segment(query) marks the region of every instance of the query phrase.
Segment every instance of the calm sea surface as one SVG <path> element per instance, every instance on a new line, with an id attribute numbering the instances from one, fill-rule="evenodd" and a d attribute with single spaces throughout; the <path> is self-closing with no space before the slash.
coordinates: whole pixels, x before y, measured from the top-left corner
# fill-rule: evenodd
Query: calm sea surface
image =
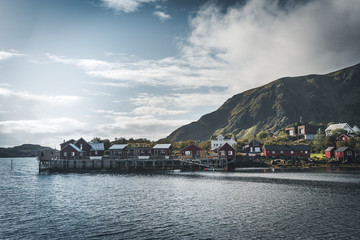
<path id="1" fill-rule="evenodd" d="M 0 159 L 0 239 L 360 239 L 360 171 L 345 171 L 277 172 L 258 170 L 250 170 L 232 173 L 206 172 L 156 174 L 65 174 L 39 175 L 36 158 L 14 158 L 11 168 L 11 159 Z"/>

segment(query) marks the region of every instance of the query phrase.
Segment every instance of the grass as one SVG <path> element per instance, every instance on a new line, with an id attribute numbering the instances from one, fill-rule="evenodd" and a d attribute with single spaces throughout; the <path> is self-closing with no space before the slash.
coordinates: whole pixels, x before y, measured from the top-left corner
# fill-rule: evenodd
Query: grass
<path id="1" fill-rule="evenodd" d="M 312 158 L 310 159 L 318 158 L 316 159 L 321 159 L 325 158 L 325 154 L 321 153 L 311 153 L 310 157 Z"/>

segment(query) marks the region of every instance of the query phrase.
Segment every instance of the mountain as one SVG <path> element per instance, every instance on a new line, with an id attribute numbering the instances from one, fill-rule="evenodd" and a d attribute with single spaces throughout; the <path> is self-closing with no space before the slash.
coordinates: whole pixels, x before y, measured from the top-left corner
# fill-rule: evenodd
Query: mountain
<path id="1" fill-rule="evenodd" d="M 38 150 L 45 149 L 51 149 L 51 148 L 38 145 L 30 144 L 24 144 L 20 146 L 16 146 L 12 148 L 0 148 L 0 157 L 33 157 L 37 156 L 37 154 Z"/>
<path id="2" fill-rule="evenodd" d="M 208 140 L 212 135 L 223 134 L 233 134 L 240 138 L 251 138 L 260 131 L 268 131 L 275 132 L 288 125 L 299 121 L 300 117 L 305 121 L 319 123 L 340 122 L 348 122 L 351 126 L 360 124 L 360 64 L 324 75 L 311 75 L 296 77 L 287 77 L 279 79 L 257 88 L 252 89 L 236 95 L 229 99 L 217 110 L 203 116 L 197 121 L 181 127 L 170 134 L 167 138 L 168 141 L 182 141 L 190 139 L 199 140 Z"/>

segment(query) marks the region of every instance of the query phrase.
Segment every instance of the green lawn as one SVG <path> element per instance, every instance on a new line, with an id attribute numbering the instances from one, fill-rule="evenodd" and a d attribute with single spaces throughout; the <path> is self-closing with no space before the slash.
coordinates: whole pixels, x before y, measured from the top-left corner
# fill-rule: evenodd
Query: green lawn
<path id="1" fill-rule="evenodd" d="M 321 153 L 311 153 L 310 157 L 312 158 L 316 158 L 321 159 L 325 157 L 325 154 Z"/>

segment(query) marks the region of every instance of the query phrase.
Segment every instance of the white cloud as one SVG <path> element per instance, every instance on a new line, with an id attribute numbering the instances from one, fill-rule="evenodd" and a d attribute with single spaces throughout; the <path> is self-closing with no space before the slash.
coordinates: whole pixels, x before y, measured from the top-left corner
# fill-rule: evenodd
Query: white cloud
<path id="1" fill-rule="evenodd" d="M 222 62 L 226 63 L 224 68 L 220 68 L 214 73 L 214 77 L 222 80 L 224 86 L 230 86 L 236 91 L 240 91 L 263 84 L 281 77 L 315 73 L 323 73 L 359 62 L 360 44 L 360 35 L 358 30 L 360 3 L 354 0 L 350 1 L 313 1 L 306 3 L 298 3 L 294 5 L 294 1 L 290 1 L 283 7 L 278 6 L 278 1 L 248 1 L 246 5 L 242 7 L 238 5 L 231 7 L 224 12 L 215 4 L 205 5 L 190 22 L 192 31 L 187 44 L 183 49 L 183 53 L 192 63 L 197 59 L 215 59 L 218 63 Z"/>
<path id="2" fill-rule="evenodd" d="M 168 120 L 160 119 L 150 115 L 145 115 L 141 116 L 119 116 L 115 118 L 113 123 L 105 124 L 100 124 L 95 127 L 102 134 L 106 136 L 120 137 L 131 138 L 129 137 L 137 138 L 141 138 L 145 137 L 154 140 L 165 137 L 172 131 L 176 128 L 181 126 L 189 122 L 188 120 Z"/>
<path id="3" fill-rule="evenodd" d="M 166 12 L 158 11 L 154 11 L 153 14 L 154 16 L 158 17 L 161 22 L 164 22 L 172 18 L 171 17 L 171 16 L 165 13 Z"/>
<path id="4" fill-rule="evenodd" d="M 0 96 L 5 97 L 14 97 L 26 100 L 30 100 L 33 101 L 50 103 L 55 104 L 62 104 L 73 103 L 77 102 L 81 100 L 81 98 L 77 96 L 71 96 L 61 95 L 57 96 L 47 95 L 42 95 L 30 93 L 26 91 L 18 92 L 10 90 L 6 88 L 0 88 Z"/>
<path id="5" fill-rule="evenodd" d="M 8 52 L 4 51 L 0 51 L 0 61 L 3 60 L 15 57 L 18 57 L 25 56 L 25 54 L 23 54 L 17 51 L 13 50 L 12 50 Z"/>
<path id="6" fill-rule="evenodd" d="M 158 0 L 102 0 L 103 4 L 104 7 L 115 10 L 117 12 L 123 12 L 128 13 L 137 11 L 144 3 L 151 3 L 160 1 Z"/>
<path id="7" fill-rule="evenodd" d="M 32 134 L 55 133 L 67 132 L 72 131 L 76 129 L 83 128 L 85 124 L 79 121 L 69 118 L 49 118 L 51 119 L 37 120 L 20 120 L 4 121 L 0 121 L 0 133 L 11 134 L 9 133 L 19 132 Z"/>
<path id="8" fill-rule="evenodd" d="M 91 59 L 69 59 L 52 55 L 47 55 L 55 61 L 74 65 L 80 68 L 88 75 L 92 77 L 113 80 L 101 85 L 117 86 L 136 86 L 143 85 L 193 88 L 210 87 L 225 87 L 229 93 L 234 94 L 269 82 L 284 76 L 293 76 L 314 73 L 325 73 L 349 65 L 358 63 L 360 54 L 360 34 L 358 30 L 360 3 L 354 0 L 345 1 L 317 1 L 295 4 L 291 1 L 286 5 L 279 8 L 278 1 L 248 1 L 245 6 L 235 5 L 224 11 L 214 4 L 207 4 L 190 20 L 191 32 L 187 40 L 181 43 L 180 54 L 175 57 L 170 57 L 159 60 L 133 60 L 129 62 L 110 62 Z"/>
<path id="9" fill-rule="evenodd" d="M 79 59 L 47 55 L 52 60 L 60 63 L 73 65 L 97 80 L 86 83 L 107 87 L 125 87 L 150 86 L 159 87 L 152 93 L 143 93 L 131 98 L 129 102 L 135 107 L 127 112 L 112 110 L 100 110 L 96 112 L 114 121 L 110 123 L 97 125 L 98 133 L 103 136 L 145 137 L 150 136 L 154 139 L 166 136 L 177 127 L 190 122 L 200 112 L 196 109 L 210 106 L 218 106 L 232 95 L 285 76 L 293 76 L 314 73 L 324 73 L 359 62 L 360 50 L 360 33 L 358 29 L 360 4 L 355 0 L 341 1 L 337 0 L 301 2 L 291 1 L 280 7 L 277 1 L 256 0 L 247 2 L 244 6 L 235 5 L 225 10 L 214 4 L 205 4 L 190 21 L 191 30 L 187 39 L 179 44 L 180 53 L 176 56 L 157 60 L 132 58 L 128 61 L 118 60 L 113 62 L 93 59 Z M 173 93 L 175 89 L 191 89 L 191 94 Z M 203 89 L 213 89 L 220 86 L 220 92 L 207 92 Z M 158 92 L 171 88 L 172 93 L 166 94 Z M 114 99 L 113 104 L 120 101 Z M 173 120 L 176 117 L 183 120 Z M 114 57 L 112 53 L 107 57 Z"/>

